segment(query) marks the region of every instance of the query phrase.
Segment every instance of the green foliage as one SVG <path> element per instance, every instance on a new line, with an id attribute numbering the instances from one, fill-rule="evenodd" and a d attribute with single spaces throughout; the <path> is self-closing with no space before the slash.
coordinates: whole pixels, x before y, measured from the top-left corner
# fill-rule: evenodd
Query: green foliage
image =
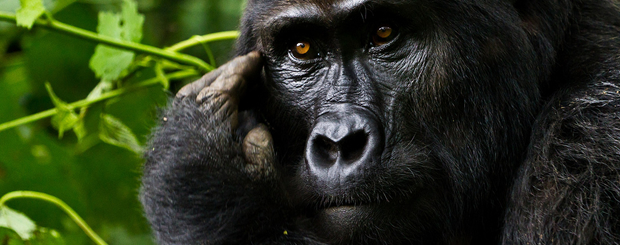
<path id="1" fill-rule="evenodd" d="M 31 29 L 36 19 L 38 19 L 45 11 L 42 0 L 20 0 L 21 8 L 17 10 L 16 15 L 17 25 Z"/>
<path id="2" fill-rule="evenodd" d="M 68 215 L 97 245 L 106 245 L 106 242 L 101 239 L 84 221 L 77 213 L 64 202 L 56 197 L 44 193 L 29 191 L 15 191 L 6 194 L 0 198 L 0 227 L 2 226 L 13 230 L 24 240 L 28 243 L 45 243 L 48 241 L 55 243 L 61 243 L 60 235 L 56 231 L 45 228 L 36 227 L 34 223 L 22 214 L 6 207 L 6 202 L 15 199 L 25 199 L 23 198 L 37 199 L 54 204 L 68 214 Z"/>
<path id="3" fill-rule="evenodd" d="M 14 230 L 6 228 L 0 227 L 0 241 L 7 245 L 66 245 L 65 241 L 57 231 L 45 228 L 39 228 L 33 231 L 32 235 L 29 239 L 25 239 L 19 236 Z"/>
<path id="4" fill-rule="evenodd" d="M 121 14 L 117 14 L 109 12 L 99 12 L 99 23 L 97 30 L 99 34 L 111 37 L 116 39 L 134 42 L 140 42 L 142 38 L 142 28 L 144 21 L 144 16 L 137 12 L 137 4 L 129 0 L 124 0 L 122 6 L 122 10 Z M 134 58 L 135 54 L 132 52 L 109 47 L 105 45 L 99 44 L 96 48 L 96 50 L 90 61 L 90 66 L 97 76 L 101 78 L 105 81 L 112 81 L 118 79 L 121 73 L 130 66 Z"/>
<path id="5" fill-rule="evenodd" d="M 11 191 L 25 189 L 53 194 L 75 209 L 102 239 L 112 244 L 152 244 L 152 238 L 136 197 L 141 161 L 138 154 L 150 129 L 154 126 L 158 108 L 166 104 L 168 96 L 184 84 L 197 78 L 216 63 L 223 64 L 230 56 L 235 32 L 213 33 L 236 28 L 244 0 L 136 0 L 38 0 L 0 0 L 0 105 L 0 179 L 0 195 Z M 92 244 L 91 238 L 73 218 L 55 207 L 30 200 L 10 201 L 11 207 L 29 216 L 16 212 L 19 222 L 11 221 L 9 227 L 2 213 L 9 208 L 0 204 L 0 244 Z M 31 225 L 27 237 L 15 224 Z M 212 33 L 203 37 L 194 35 Z"/>
<path id="6" fill-rule="evenodd" d="M 36 227 L 35 223 L 30 220 L 29 218 L 22 214 L 5 206 L 0 206 L 0 227 L 5 227 L 13 230 L 23 239 L 30 239 L 33 235 L 34 230 L 35 232 Z"/>
<path id="7" fill-rule="evenodd" d="M 57 129 L 59 134 L 59 138 L 62 138 L 64 134 L 64 130 L 71 129 L 79 122 L 79 118 L 75 112 L 69 107 L 67 103 L 59 99 L 54 93 L 50 84 L 46 83 L 45 85 L 51 99 L 56 108 L 57 112 L 52 118 L 52 125 Z M 84 132 L 80 132 L 81 135 Z"/>
<path id="8" fill-rule="evenodd" d="M 109 144 L 125 148 L 133 151 L 137 153 L 142 153 L 142 148 L 136 138 L 136 136 L 132 133 L 131 129 L 124 124 L 118 119 L 111 115 L 107 114 L 101 114 L 100 131 L 100 139 Z"/>
<path id="9" fill-rule="evenodd" d="M 3 244 L 15 245 L 30 244 L 63 245 L 65 242 L 57 231 L 50 229 L 39 227 L 37 227 L 35 223 L 22 213 L 11 209 L 5 206 L 0 206 L 0 241 L 3 241 Z"/>

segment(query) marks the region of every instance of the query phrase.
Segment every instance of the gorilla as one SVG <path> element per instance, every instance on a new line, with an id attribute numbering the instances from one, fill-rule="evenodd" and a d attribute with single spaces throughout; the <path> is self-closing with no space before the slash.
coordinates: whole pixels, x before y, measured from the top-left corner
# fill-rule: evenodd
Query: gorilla
<path id="1" fill-rule="evenodd" d="M 620 244 L 620 3 L 616 0 L 249 0 L 241 22 L 237 58 L 181 89 L 159 119 L 159 126 L 154 129 L 145 156 L 140 198 L 157 241 L 163 244 Z"/>

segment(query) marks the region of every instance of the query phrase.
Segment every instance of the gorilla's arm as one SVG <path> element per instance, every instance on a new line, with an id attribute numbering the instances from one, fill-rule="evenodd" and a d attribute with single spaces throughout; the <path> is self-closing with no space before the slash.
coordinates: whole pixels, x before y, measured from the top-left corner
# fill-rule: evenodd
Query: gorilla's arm
<path id="1" fill-rule="evenodd" d="M 611 83 L 601 83 L 577 94 L 569 92 L 564 98 L 563 103 L 551 106 L 543 113 L 548 116 L 539 122 L 533 137 L 535 143 L 531 147 L 528 159 L 520 172 L 514 191 L 506 225 L 505 244 L 616 244 L 620 239 L 620 223 L 618 219 L 620 207 L 620 87 Z"/>
<path id="2" fill-rule="evenodd" d="M 566 86 L 551 98 L 539 116 L 534 128 L 527 159 L 521 169 L 513 190 L 511 204 L 508 210 L 503 244 L 617 244 L 620 239 L 620 168 L 620 63 L 618 56 L 620 50 L 617 38 L 618 28 L 600 23 L 583 21 L 573 33 L 580 33 L 566 45 L 566 52 L 572 56 L 564 66 L 565 77 L 563 81 Z M 587 33 L 581 32 L 576 30 L 587 30 Z"/>
<path id="3" fill-rule="evenodd" d="M 306 235 L 289 227 L 288 213 L 274 166 L 270 135 L 265 127 L 257 127 L 249 133 L 243 145 L 233 133 L 237 120 L 237 103 L 246 83 L 261 71 L 260 54 L 252 53 L 234 60 L 196 82 L 183 88 L 161 117 L 161 124 L 154 132 L 145 156 L 146 161 L 141 192 L 141 200 L 156 237 L 160 244 L 290 244 L 308 244 L 313 243 Z"/>

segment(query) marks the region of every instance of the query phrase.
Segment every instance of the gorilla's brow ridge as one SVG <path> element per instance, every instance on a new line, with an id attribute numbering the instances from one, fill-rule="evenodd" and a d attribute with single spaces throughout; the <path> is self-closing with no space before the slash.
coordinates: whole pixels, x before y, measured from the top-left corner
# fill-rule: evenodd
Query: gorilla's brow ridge
<path id="1" fill-rule="evenodd" d="M 338 18 L 347 16 L 369 5 L 387 5 L 385 4 L 381 4 L 382 0 L 347 0 L 339 1 L 335 0 L 330 5 L 327 1 L 323 2 L 319 1 L 320 2 L 309 1 L 304 4 L 289 5 L 283 8 L 278 14 L 268 17 L 265 22 L 269 26 L 274 23 L 282 22 L 282 19 L 289 20 L 299 18 L 307 19 L 332 18 Z"/>
<path id="2" fill-rule="evenodd" d="M 281 10 L 274 15 L 267 16 L 262 20 L 261 31 L 267 37 L 271 37 L 275 36 L 288 26 L 295 25 L 302 23 L 310 23 L 326 27 L 333 23 L 341 23 L 343 19 L 353 15 L 358 15 L 360 11 L 367 13 L 372 10 L 372 6 L 390 6 L 395 9 L 398 9 L 400 5 L 406 4 L 402 1 L 368 0 L 354 0 L 330 1 L 319 0 L 317 1 L 309 1 L 303 4 L 282 5 L 274 7 Z M 364 14 L 362 18 L 367 18 Z"/>
<path id="3" fill-rule="evenodd" d="M 295 22 L 296 19 L 311 20 L 316 20 L 321 19 L 323 14 L 320 8 L 313 4 L 308 4 L 301 6 L 289 6 L 282 10 L 277 14 L 273 16 L 267 18 L 264 26 L 268 27 L 275 30 L 280 29 L 292 21 Z"/>

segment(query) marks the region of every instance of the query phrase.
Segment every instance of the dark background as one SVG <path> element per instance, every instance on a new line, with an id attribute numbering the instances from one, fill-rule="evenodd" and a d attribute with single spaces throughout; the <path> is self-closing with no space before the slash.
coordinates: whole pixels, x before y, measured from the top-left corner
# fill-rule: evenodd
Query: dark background
<path id="1" fill-rule="evenodd" d="M 79 144 L 73 131 L 67 131 L 62 139 L 58 139 L 58 132 L 51 126 L 49 118 L 0 132 L 0 196 L 8 192 L 18 190 L 29 190 L 43 192 L 60 198 L 73 208 L 108 244 L 152 244 L 149 227 L 144 218 L 137 197 L 142 160 L 138 154 L 100 141 Z M 28 31 L 13 24 L 0 22 L 0 124 L 54 107 L 45 89 L 44 83 L 49 81 L 58 97 L 67 102 L 74 102 L 85 98 L 99 81 L 87 65 L 96 45 L 87 41 L 38 28 Z M 236 29 L 245 0 L 138 0 L 139 11 L 145 15 L 144 34 L 142 43 L 159 47 L 166 47 L 195 35 Z M 131 128 L 142 144 L 154 124 L 158 108 L 164 106 L 169 96 L 187 81 L 172 83 L 171 92 L 163 91 L 160 86 L 133 92 L 105 106 L 105 112 L 118 118 Z M 52 228 L 60 232 L 67 244 L 93 244 L 75 223 L 62 211 L 52 204 L 32 199 L 21 199 L 8 202 L 8 206 L 26 214 L 40 226 Z M 54 14 L 55 18 L 65 23 L 92 31 L 96 31 L 98 11 L 119 11 L 121 0 L 81 0 Z M 220 65 L 231 57 L 233 41 L 220 41 L 210 45 Z M 0 0 L 0 11 L 14 12 L 19 6 L 19 0 Z M 207 60 L 204 50 L 199 45 L 185 52 Z M 143 78 L 149 78 L 150 74 L 144 73 Z M 46 0 L 46 5 L 54 2 Z"/>

